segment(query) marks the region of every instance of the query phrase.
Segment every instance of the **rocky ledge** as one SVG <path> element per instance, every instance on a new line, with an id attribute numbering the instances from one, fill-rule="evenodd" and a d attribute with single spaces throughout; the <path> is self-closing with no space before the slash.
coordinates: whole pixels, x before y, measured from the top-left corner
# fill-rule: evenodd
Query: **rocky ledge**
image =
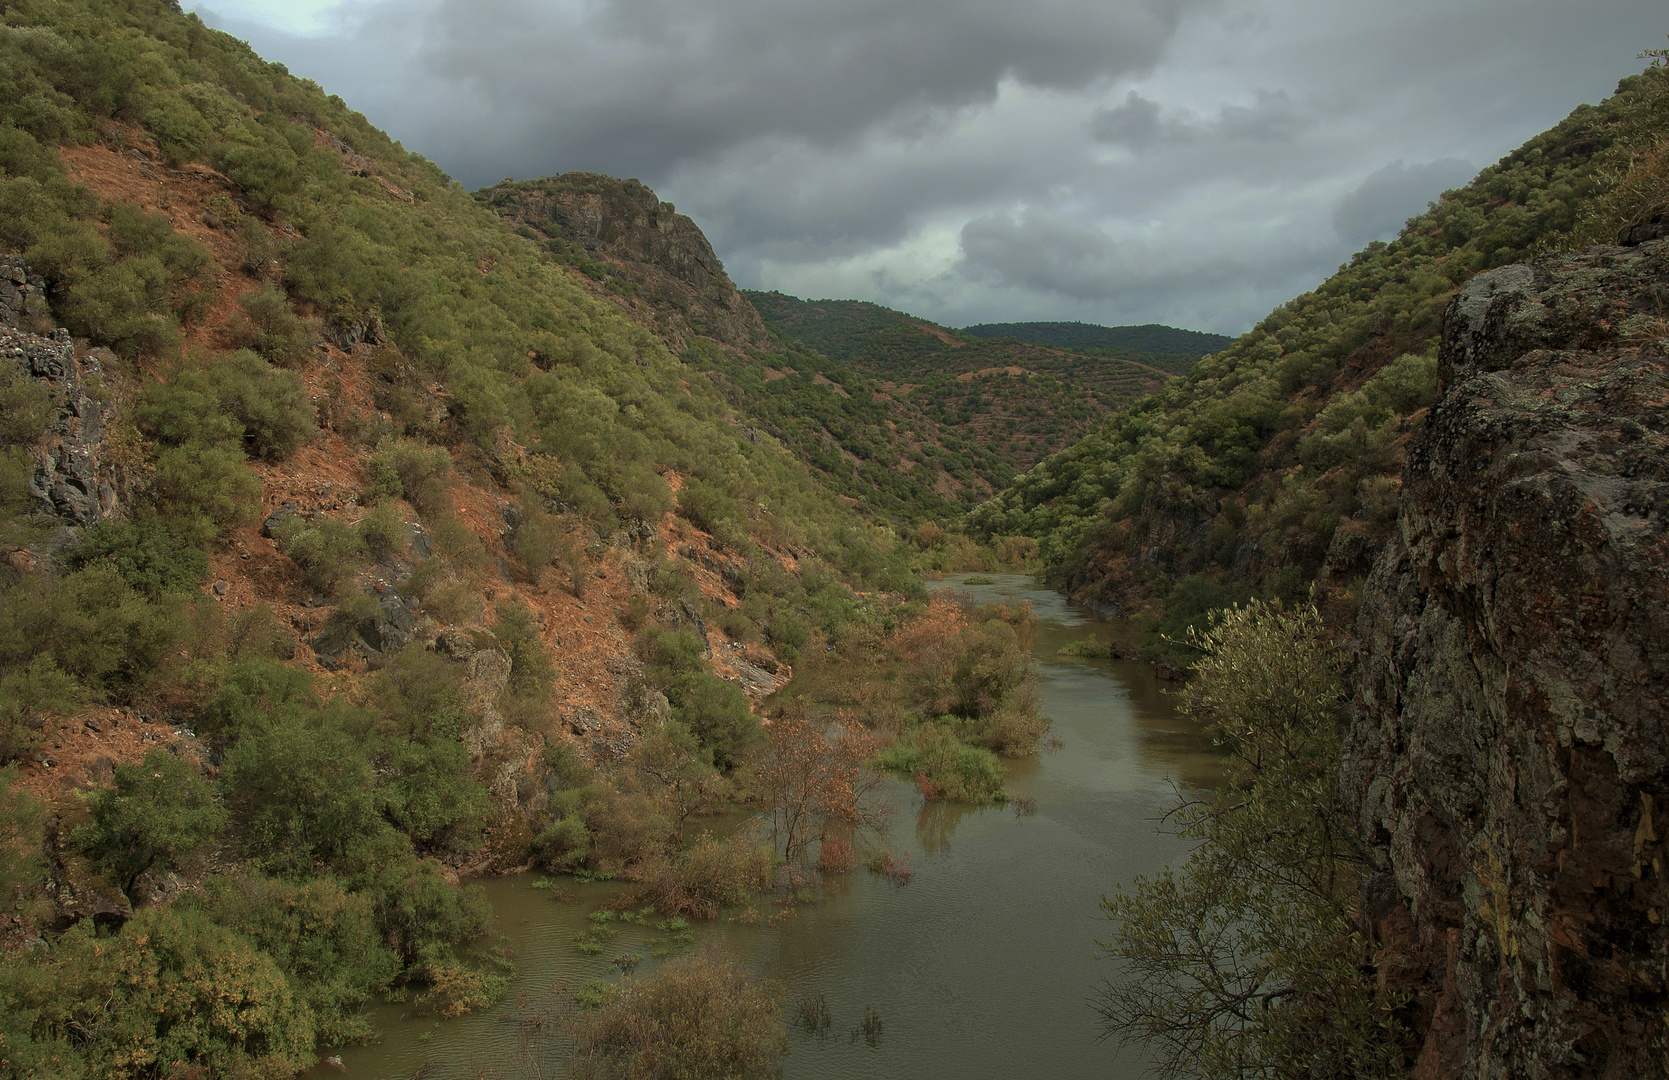
<path id="1" fill-rule="evenodd" d="M 1669 242 L 1552 256 L 1480 275 L 1463 290 L 1447 312 L 1440 361 L 1441 399 L 1409 450 L 1398 530 L 1365 585 L 1355 714 L 1342 764 L 1341 787 L 1374 868 L 1363 898 L 1363 922 L 1380 948 L 1381 978 L 1410 995 L 1406 1014 L 1419 1050 L 1415 1075 L 1430 1077 L 1625 1077 L 1669 1073 L 1669 892 L 1662 838 L 1669 837 L 1669 354 Z"/>

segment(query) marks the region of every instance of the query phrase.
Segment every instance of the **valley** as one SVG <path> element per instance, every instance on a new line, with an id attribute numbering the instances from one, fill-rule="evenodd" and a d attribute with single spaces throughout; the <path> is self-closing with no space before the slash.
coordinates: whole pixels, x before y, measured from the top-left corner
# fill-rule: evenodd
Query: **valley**
<path id="1" fill-rule="evenodd" d="M 1669 54 L 1500 160 L 1235 339 L 1171 326 L 999 321 L 952 328 L 874 303 L 738 289 L 697 223 L 642 183 L 579 170 L 469 190 L 337 98 L 167 0 L 15 0 L 0 13 L 0 611 L 0 1077 L 647 1076 L 1295 1075 L 1367 1077 L 1648 1075 L 1669 1046 L 1658 812 L 1665 788 L 1665 382 L 1669 368 Z"/>

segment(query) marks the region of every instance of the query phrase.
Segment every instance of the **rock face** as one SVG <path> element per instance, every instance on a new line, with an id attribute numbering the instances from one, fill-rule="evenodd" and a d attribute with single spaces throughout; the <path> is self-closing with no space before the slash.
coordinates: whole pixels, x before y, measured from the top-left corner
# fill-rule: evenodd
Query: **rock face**
<path id="1" fill-rule="evenodd" d="M 1448 309 L 1440 358 L 1442 399 L 1409 449 L 1398 531 L 1369 576 L 1361 611 L 1357 709 L 1342 762 L 1341 788 L 1375 864 L 1363 904 L 1363 921 L 1381 947 L 1383 978 L 1413 991 L 1410 1018 L 1423 1044 L 1415 1075 L 1504 1078 L 1648 1076 L 1669 1073 L 1669 852 L 1669 490 L 1669 242 L 1631 248 L 1603 247 L 1496 270 L 1473 279 Z"/>
<path id="2" fill-rule="evenodd" d="M 767 347 L 772 340 L 756 310 L 740 294 L 698 226 L 638 181 L 574 171 L 531 183 L 505 183 L 481 192 L 479 197 L 523 230 L 539 239 L 575 245 L 621 278 L 627 292 L 648 302 L 655 329 L 678 349 L 690 335 L 704 336 L 733 347 Z"/>
<path id="3" fill-rule="evenodd" d="M 103 366 L 96 351 L 79 357 L 67 329 L 36 334 L 29 327 L 49 320 L 42 279 L 20 263 L 0 261 L 0 364 L 9 364 L 24 378 L 44 385 L 51 393 L 51 413 L 39 443 L 33 448 L 37 466 L 29 486 L 38 512 L 72 526 L 92 525 L 117 512 L 118 485 L 103 451 L 108 422 Z"/>

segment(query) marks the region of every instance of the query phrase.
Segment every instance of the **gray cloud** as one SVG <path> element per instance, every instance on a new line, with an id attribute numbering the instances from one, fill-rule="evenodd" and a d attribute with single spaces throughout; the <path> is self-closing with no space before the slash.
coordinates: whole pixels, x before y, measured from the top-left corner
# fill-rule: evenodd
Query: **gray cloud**
<path id="1" fill-rule="evenodd" d="M 1392 5 L 1362 0 L 866 0 L 341 0 L 314 36 L 286 34 L 261 21 L 258 7 L 287 0 L 222 0 L 242 13 L 217 23 L 334 92 L 470 186 L 579 168 L 640 177 L 697 220 L 742 285 L 876 300 L 949 322 L 1044 318 L 1176 323 L 1236 332 L 1294 293 L 1312 287 L 1362 243 L 1386 235 L 1471 168 L 1504 153 L 1638 68 L 1634 53 L 1663 41 L 1662 0 L 1408 0 Z"/>
<path id="2" fill-rule="evenodd" d="M 1091 124 L 1092 135 L 1103 142 L 1142 152 L 1164 144 L 1237 141 L 1271 144 L 1287 142 L 1315 125 L 1314 119 L 1303 114 L 1283 91 L 1257 90 L 1252 105 L 1224 104 L 1213 119 L 1186 113 L 1166 114 L 1158 103 L 1132 89 L 1120 105 L 1098 111 Z"/>
<path id="3" fill-rule="evenodd" d="M 1356 188 L 1340 199 L 1333 209 L 1332 220 L 1339 237 L 1354 249 L 1371 241 L 1391 239 L 1400 231 L 1406 219 L 1421 212 L 1444 191 L 1465 184 L 1478 170 L 1470 162 L 1454 158 L 1409 166 L 1398 160 L 1372 173 Z"/>

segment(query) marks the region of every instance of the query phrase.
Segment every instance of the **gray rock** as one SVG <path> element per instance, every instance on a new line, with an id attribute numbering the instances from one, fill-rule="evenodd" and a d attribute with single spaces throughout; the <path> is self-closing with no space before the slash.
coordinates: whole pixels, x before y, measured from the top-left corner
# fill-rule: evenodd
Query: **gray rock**
<path id="1" fill-rule="evenodd" d="M 1669 294 L 1669 243 L 1600 248 L 1479 275 L 1447 312 L 1440 358 L 1441 399 L 1408 449 L 1398 527 L 1366 583 L 1360 615 L 1356 705 L 1341 763 L 1340 788 L 1374 867 L 1361 904 L 1364 927 L 1379 947 L 1381 968 L 1413 989 L 1423 1075 L 1527 1078 L 1662 1075 L 1669 1039 L 1663 1017 L 1669 1002 L 1669 867 L 1663 845 L 1669 834 L 1669 398 L 1669 342 L 1663 334 L 1662 297 Z"/>

